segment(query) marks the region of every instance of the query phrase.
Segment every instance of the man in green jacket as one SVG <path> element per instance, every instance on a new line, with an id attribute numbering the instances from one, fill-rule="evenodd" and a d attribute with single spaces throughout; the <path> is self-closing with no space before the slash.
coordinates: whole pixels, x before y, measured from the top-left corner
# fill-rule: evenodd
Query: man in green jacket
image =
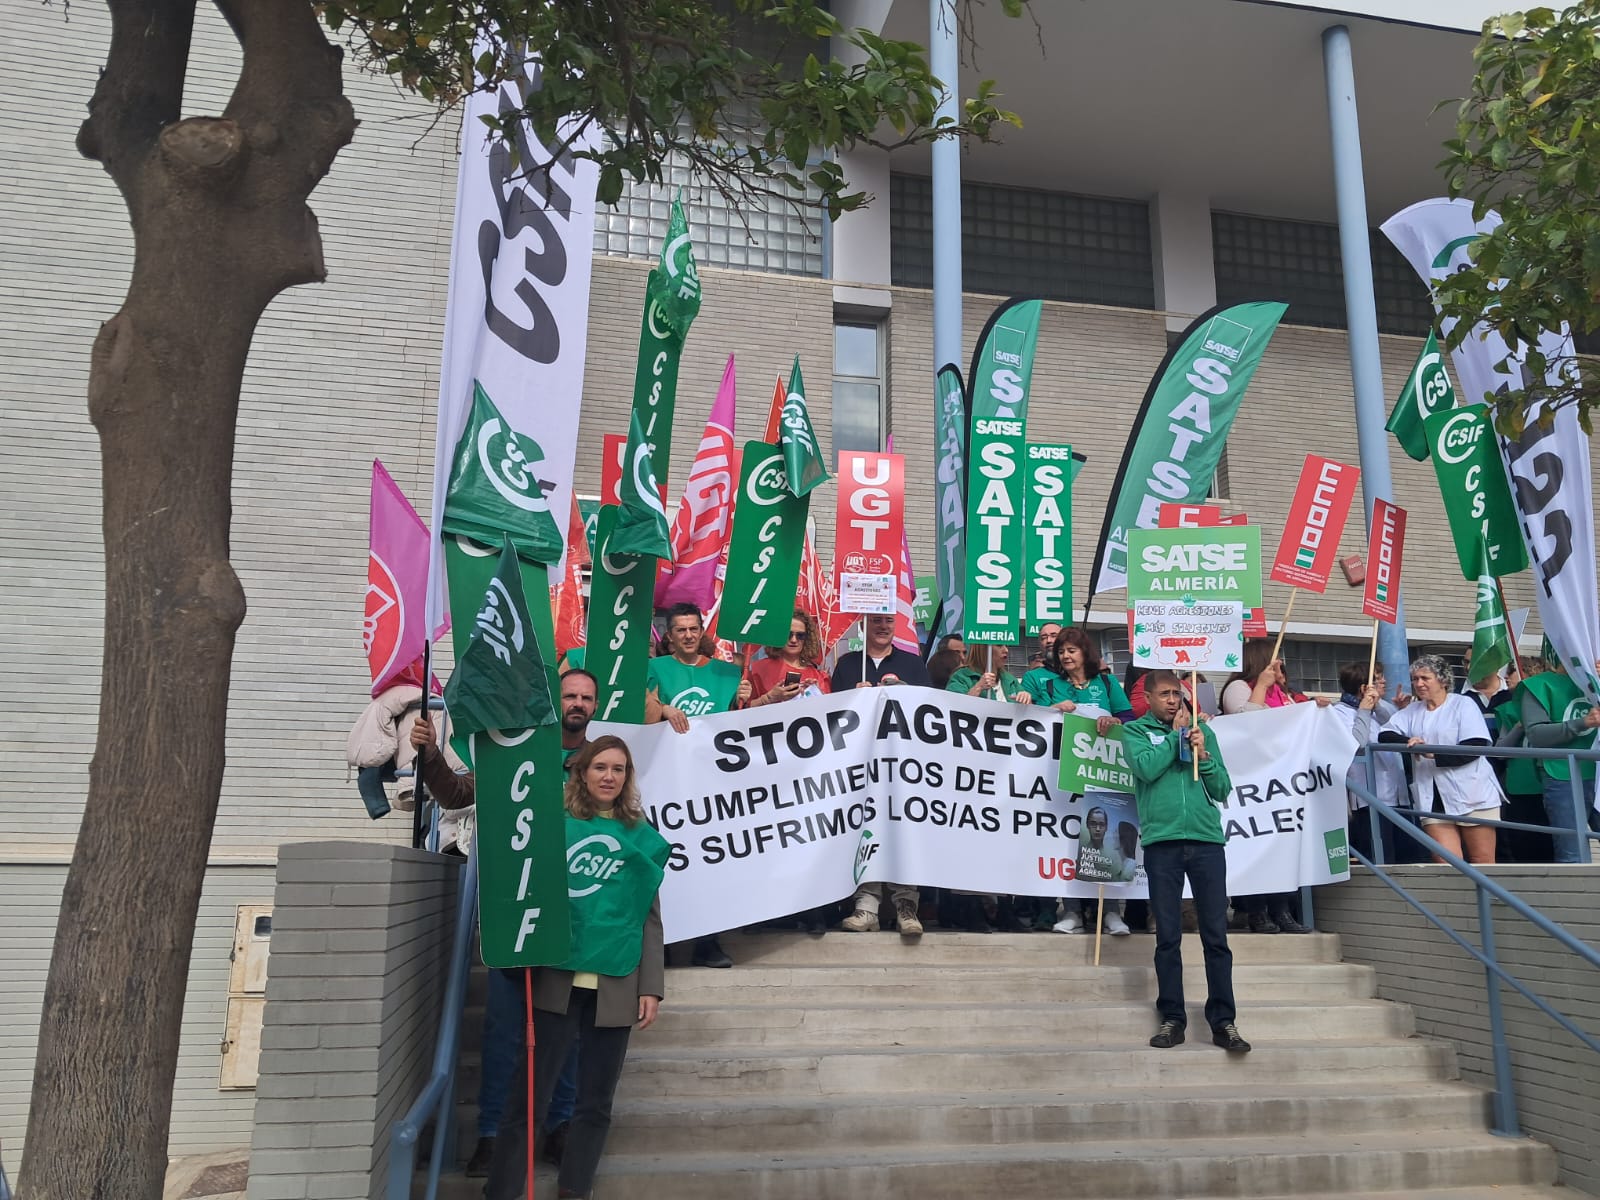
<path id="1" fill-rule="evenodd" d="M 1218 809 L 1225 802 L 1232 787 L 1213 732 L 1202 723 L 1193 729 L 1178 677 L 1169 671 L 1154 670 L 1145 677 L 1148 715 L 1123 726 L 1123 750 L 1134 779 L 1151 909 L 1157 924 L 1155 963 L 1158 986 L 1157 1009 L 1161 1024 L 1149 1045 L 1167 1049 L 1185 1041 L 1186 1016 L 1181 961 L 1181 901 L 1186 875 L 1194 898 L 1204 956 L 1208 995 L 1204 1011 L 1214 1044 L 1232 1053 L 1247 1053 L 1252 1047 L 1238 1034 L 1227 932 L 1228 890 L 1224 835 Z"/>

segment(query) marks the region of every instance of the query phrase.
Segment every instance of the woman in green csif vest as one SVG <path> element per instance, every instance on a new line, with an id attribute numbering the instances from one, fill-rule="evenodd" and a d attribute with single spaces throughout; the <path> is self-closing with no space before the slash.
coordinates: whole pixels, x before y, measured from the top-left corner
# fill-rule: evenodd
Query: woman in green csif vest
<path id="1" fill-rule="evenodd" d="M 630 753 L 622 739 L 606 734 L 585 745 L 573 759 L 565 790 L 568 885 L 571 904 L 572 955 L 558 967 L 532 969 L 532 998 L 536 1049 L 534 1101 L 536 1122 L 541 1126 L 558 1078 L 574 1041 L 581 1038 L 576 1106 L 563 1153 L 558 1184 L 560 1196 L 588 1196 L 609 1130 L 612 1102 L 633 1026 L 644 1030 L 654 1022 L 663 993 L 664 951 L 658 895 L 671 845 L 645 821 Z M 485 1194 L 486 1200 L 512 1200 L 523 1192 L 528 1165 L 526 1054 L 519 1054 L 507 1111 L 501 1123 Z"/>
<path id="2" fill-rule="evenodd" d="M 1546 638 L 1544 645 L 1545 672 L 1527 676 L 1514 692 L 1526 745 L 1539 748 L 1590 749 L 1595 743 L 1595 730 L 1600 727 L 1600 712 L 1561 667 L 1558 656 Z M 1578 791 L 1585 819 L 1590 829 L 1600 829 L 1595 810 L 1595 762 L 1578 761 L 1579 782 L 1570 779 L 1569 759 L 1561 757 L 1536 761 L 1547 823 L 1566 832 L 1552 835 L 1555 863 L 1579 863 L 1579 837 L 1588 834 L 1577 822 L 1573 792 Z"/>

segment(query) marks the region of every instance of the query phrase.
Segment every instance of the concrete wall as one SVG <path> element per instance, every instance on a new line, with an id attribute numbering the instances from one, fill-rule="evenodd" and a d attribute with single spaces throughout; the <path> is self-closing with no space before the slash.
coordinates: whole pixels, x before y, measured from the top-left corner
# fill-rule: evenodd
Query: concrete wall
<path id="1" fill-rule="evenodd" d="M 1449 1039 L 1457 1044 L 1463 1077 L 1490 1090 L 1495 1087 L 1483 968 L 1369 871 L 1357 866 L 1348 884 L 1318 889 L 1315 906 L 1318 929 L 1340 933 L 1345 961 L 1368 964 L 1378 969 L 1380 996 L 1413 1006 L 1418 1034 Z M 1562 1182 L 1585 1194 L 1600 1195 L 1600 1058 L 1507 986 L 1501 992 L 1523 1132 L 1553 1146 L 1558 1151 Z M 1600 973 L 1505 906 L 1495 904 L 1494 939 L 1503 968 L 1591 1035 L 1600 1035 Z M 1590 867 L 1502 866 L 1487 868 L 1496 881 L 1592 946 L 1600 947 L 1600 872 Z M 1454 871 L 1431 865 L 1388 868 L 1414 895 L 1475 946 L 1479 944 L 1477 898 L 1472 883 Z"/>
<path id="2" fill-rule="evenodd" d="M 462 867 L 461 860 L 400 848 L 323 841 L 281 847 L 274 904 L 274 948 L 267 994 L 250 1166 L 249 1200 L 364 1200 L 384 1195 L 391 1127 L 415 1099 L 430 1074 Z"/>
<path id="3" fill-rule="evenodd" d="M 249 1139 L 255 1099 L 253 1091 L 218 1088 L 237 905 L 272 902 L 272 868 L 268 865 L 214 865 L 207 875 L 196 926 L 175 1082 L 170 1147 L 173 1154 L 201 1153 L 246 1144 Z M 66 875 L 65 862 L 48 863 L 0 863 L 0 984 L 0 1137 L 6 1169 L 13 1179 L 23 1147 L 40 1015 L 58 908 Z"/>

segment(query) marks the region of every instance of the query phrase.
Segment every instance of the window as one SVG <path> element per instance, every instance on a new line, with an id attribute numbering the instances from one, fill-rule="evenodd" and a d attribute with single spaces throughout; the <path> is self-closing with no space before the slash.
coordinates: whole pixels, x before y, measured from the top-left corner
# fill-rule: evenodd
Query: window
<path id="1" fill-rule="evenodd" d="M 964 290 L 1005 295 L 1035 295 L 1050 299 L 1154 309 L 1154 272 L 1148 205 L 1142 202 L 1100 198 L 966 181 L 962 183 L 962 262 Z M 932 288 L 932 181 L 925 176 L 891 175 L 891 280 L 897 286 Z"/>
<path id="2" fill-rule="evenodd" d="M 882 448 L 884 333 L 882 324 L 862 321 L 838 321 L 835 325 L 832 407 L 834 466 L 837 470 L 839 452 L 844 450 L 877 451 Z"/>
<path id="3" fill-rule="evenodd" d="M 595 251 L 602 254 L 651 259 L 657 258 L 667 229 L 672 197 L 681 187 L 697 263 L 732 269 L 815 276 L 823 274 L 822 224 L 825 219 L 815 208 L 817 197 L 810 188 L 805 195 L 794 194 L 801 211 L 784 199 L 772 198 L 736 211 L 713 187 L 693 181 L 687 166 L 669 165 L 663 185 L 628 182 L 616 208 L 599 207 L 595 220 Z"/>
<path id="4" fill-rule="evenodd" d="M 1212 218 L 1217 299 L 1223 304 L 1272 299 L 1288 302 L 1285 323 L 1343 329 L 1347 324 L 1338 229 L 1333 225 L 1214 212 Z M 1380 231 L 1372 230 L 1370 239 L 1379 330 L 1385 333 L 1423 337 L 1432 326 L 1434 312 L 1427 288 L 1400 254 Z"/>
<path id="5" fill-rule="evenodd" d="M 1231 486 L 1227 446 L 1225 442 L 1222 447 L 1213 478 L 1208 493 L 1208 499 L 1226 501 L 1231 497 Z"/>

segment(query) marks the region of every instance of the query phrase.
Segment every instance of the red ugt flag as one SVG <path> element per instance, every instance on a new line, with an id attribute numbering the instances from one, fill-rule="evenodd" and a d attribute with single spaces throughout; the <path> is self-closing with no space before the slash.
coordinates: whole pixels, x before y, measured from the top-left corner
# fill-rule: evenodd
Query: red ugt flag
<path id="1" fill-rule="evenodd" d="M 398 681 L 422 685 L 419 661 L 427 638 L 425 608 L 430 540 L 426 527 L 379 460 L 373 462 L 370 509 L 368 580 L 364 605 L 363 644 L 372 679 L 371 694 L 375 696 Z M 401 679 L 415 666 L 415 679 Z"/>
<path id="2" fill-rule="evenodd" d="M 732 497 L 735 484 L 735 449 L 733 437 L 736 393 L 734 356 L 729 356 L 720 386 L 671 529 L 672 561 L 657 578 L 655 606 L 661 608 L 688 601 L 705 613 L 716 600 L 716 570 L 731 533 Z"/>

